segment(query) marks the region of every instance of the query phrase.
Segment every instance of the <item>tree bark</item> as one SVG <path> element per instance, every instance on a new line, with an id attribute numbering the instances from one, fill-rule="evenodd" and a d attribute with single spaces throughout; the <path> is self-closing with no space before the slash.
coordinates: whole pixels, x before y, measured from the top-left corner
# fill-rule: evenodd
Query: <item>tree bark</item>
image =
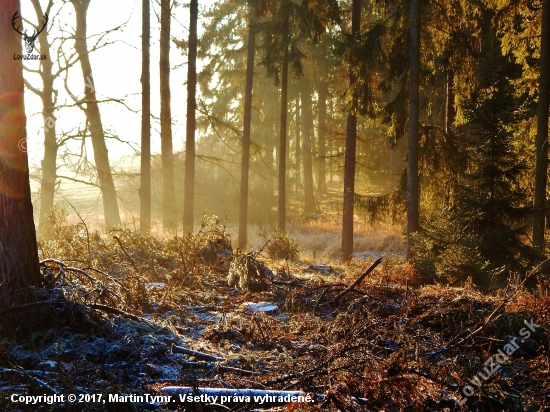
<path id="1" fill-rule="evenodd" d="M 161 0 L 161 12 L 160 55 L 160 88 L 161 108 L 160 113 L 161 133 L 161 159 L 162 167 L 163 199 L 162 208 L 164 229 L 172 228 L 176 223 L 176 212 L 174 174 L 174 162 L 172 136 L 171 96 L 170 87 L 170 63 L 169 59 L 170 47 L 171 14 L 170 5 L 170 0 Z"/>
<path id="2" fill-rule="evenodd" d="M 318 195 L 324 195 L 327 193 L 326 178 L 326 123 L 327 107 L 326 103 L 327 95 L 327 85 L 321 82 L 318 92 L 318 166 Z"/>
<path id="3" fill-rule="evenodd" d="M 11 28 L 11 20 L 14 12 L 20 10 L 20 0 L 4 0 L 0 7 L 0 42 L 4 51 L 1 58 L 0 83 L 0 142 L 0 309 L 22 304 L 31 299 L 28 288 L 40 285 L 39 263 L 29 181 L 29 172 L 26 148 L 26 119 L 24 105 L 23 61 L 13 59 L 13 53 L 22 54 L 21 37 Z"/>
<path id="4" fill-rule="evenodd" d="M 141 76 L 142 92 L 142 112 L 141 135 L 141 175 L 140 198 L 140 234 L 146 234 L 150 228 L 151 218 L 151 148 L 150 139 L 151 135 L 150 130 L 150 5 L 149 0 L 142 0 L 142 72 Z"/>
<path id="5" fill-rule="evenodd" d="M 295 184 L 294 191 L 296 200 L 300 201 L 302 185 L 302 165 L 301 130 L 300 96 L 298 92 L 296 97 L 295 108 L 295 133 L 294 137 L 295 161 Z"/>
<path id="6" fill-rule="evenodd" d="M 353 249 L 353 229 L 354 207 L 354 188 L 355 178 L 356 146 L 357 120 L 355 110 L 352 106 L 352 111 L 348 114 L 347 121 L 344 174 L 343 222 L 342 235 L 342 256 L 343 260 L 351 260 Z M 352 7 L 352 34 L 358 33 L 360 29 L 361 0 L 353 0 Z M 350 68 L 349 77 L 350 88 L 352 90 L 356 81 L 356 76 Z"/>
<path id="7" fill-rule="evenodd" d="M 184 195 L 184 210 L 183 223 L 184 231 L 193 232 L 194 208 L 195 159 L 195 135 L 196 121 L 195 117 L 196 113 L 196 92 L 197 74 L 196 69 L 197 45 L 198 0 L 191 0 L 190 7 L 190 22 L 189 45 L 188 57 L 187 110 L 186 143 Z"/>
<path id="8" fill-rule="evenodd" d="M 454 80 L 454 70 L 449 68 L 447 71 L 446 80 L 445 109 L 445 117 L 444 122 L 445 132 L 448 140 L 454 140 L 455 138 L 453 130 L 453 126 L 456 116 L 456 110 L 454 104 L 455 97 L 453 88 Z M 443 208 L 448 208 L 452 201 L 452 197 L 455 189 L 458 184 L 459 180 L 458 174 L 453 172 L 445 189 L 445 196 L 443 204 Z"/>
<path id="9" fill-rule="evenodd" d="M 254 73 L 255 41 L 255 26 L 254 22 L 255 10 L 255 0 L 248 0 L 249 16 L 247 55 L 247 65 L 246 80 L 244 102 L 244 114 L 243 137 L 242 150 L 241 173 L 240 203 L 239 212 L 239 228 L 238 243 L 239 247 L 245 249 L 247 245 L 248 207 L 249 173 L 250 151 L 251 119 L 253 79 Z"/>
<path id="10" fill-rule="evenodd" d="M 534 200 L 533 235 L 533 246 L 539 250 L 544 252 L 545 242 L 546 193 L 548 160 L 548 130 L 550 78 L 550 0 L 542 0 L 541 44 L 540 70 L 539 85 L 539 93 L 537 115 L 536 158 Z"/>
<path id="11" fill-rule="evenodd" d="M 94 154 L 94 158 L 101 190 L 102 194 L 104 213 L 107 227 L 115 226 L 121 223 L 118 207 L 117 198 L 109 161 L 108 154 L 100 112 L 96 97 L 95 88 L 93 84 L 92 71 L 87 45 L 87 27 L 86 14 L 91 0 L 71 0 L 75 10 L 76 17 L 75 46 L 81 65 L 82 72 L 84 80 L 87 85 L 85 88 L 85 113 L 89 127 Z"/>
<path id="12" fill-rule="evenodd" d="M 268 167 L 268 171 L 266 185 L 266 192 L 268 197 L 266 200 L 266 204 L 269 210 L 275 209 L 276 205 L 275 190 L 276 172 L 278 163 L 275 157 L 275 153 L 277 149 L 277 116 L 273 114 L 277 113 L 277 103 L 276 99 L 271 99 L 266 105 L 268 112 L 266 119 L 267 124 L 269 129 L 266 136 L 266 163 Z"/>
<path id="13" fill-rule="evenodd" d="M 304 86 L 301 92 L 302 120 L 302 125 L 303 147 L 302 149 L 304 170 L 304 185 L 305 207 L 305 213 L 317 213 L 317 208 L 314 190 L 312 151 L 312 143 L 311 133 L 313 126 L 311 108 L 312 104 L 311 89 L 311 85 L 309 81 L 305 81 Z"/>
<path id="14" fill-rule="evenodd" d="M 41 65 L 41 76 L 43 87 L 42 91 L 37 93 L 42 101 L 43 108 L 42 112 L 44 123 L 44 156 L 41 163 L 42 175 L 41 179 L 40 200 L 39 231 L 46 231 L 50 226 L 50 220 L 48 216 L 54 205 L 54 201 L 56 177 L 56 165 L 58 146 L 56 139 L 55 110 L 53 82 L 54 84 L 53 65 L 51 58 L 40 61 Z M 51 57 L 51 49 L 48 40 L 47 28 L 38 38 L 41 53 Z M 44 15 L 48 13 L 52 6 L 52 0 L 49 1 L 44 13 L 38 0 L 31 0 L 38 22 L 42 21 Z"/>
<path id="15" fill-rule="evenodd" d="M 283 33 L 284 38 L 283 42 L 284 46 L 282 66 L 281 83 L 281 106 L 280 117 L 279 140 L 279 147 L 278 160 L 279 164 L 278 173 L 278 220 L 280 230 L 286 230 L 286 165 L 287 143 L 287 119 L 288 97 L 288 76 L 289 54 L 289 47 L 288 43 L 290 18 L 288 0 L 283 0 L 282 5 L 284 8 Z"/>
<path id="16" fill-rule="evenodd" d="M 411 35 L 410 46 L 410 70 L 409 93 L 409 111 L 408 144 L 407 189 L 407 256 L 411 258 L 413 243 L 413 234 L 419 230 L 419 187 L 418 164 L 418 133 L 419 111 L 419 81 L 420 37 L 420 5 L 419 0 L 411 0 L 410 13 L 410 19 L 411 25 L 410 31 Z"/>

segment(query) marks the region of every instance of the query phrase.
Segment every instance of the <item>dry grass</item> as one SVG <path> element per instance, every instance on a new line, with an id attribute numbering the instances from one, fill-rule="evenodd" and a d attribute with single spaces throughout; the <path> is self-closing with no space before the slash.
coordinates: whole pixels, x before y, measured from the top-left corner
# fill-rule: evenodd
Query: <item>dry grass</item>
<path id="1" fill-rule="evenodd" d="M 51 354 L 63 375 L 41 375 L 52 388 L 72 392 L 78 386 L 89 392 L 153 392 L 166 383 L 191 386 L 231 385 L 238 388 L 301 389 L 326 395 L 327 405 L 291 405 L 288 410 L 366 410 L 351 398 L 368 398 L 367 410 L 412 411 L 460 410 L 455 399 L 463 396 L 461 391 L 511 335 L 516 337 L 525 320 L 534 319 L 541 326 L 503 367 L 504 372 L 483 383 L 467 401 L 469 410 L 545 410 L 550 386 L 547 372 L 549 285 L 542 283 L 534 290 L 528 290 L 518 281 L 494 296 L 484 295 L 470 283 L 459 289 L 436 284 L 417 288 L 422 282 L 414 268 L 391 255 L 353 291 L 330 303 L 348 284 L 369 266 L 372 260 L 356 259 L 344 264 L 328 250 L 335 236 L 335 251 L 339 248 L 338 218 L 323 217 L 313 221 L 292 221 L 288 229 L 303 251 L 296 261 L 274 260 L 255 254 L 271 272 L 267 289 L 254 294 L 250 289 L 235 290 L 227 284 L 227 261 L 209 257 L 207 248 L 226 235 L 222 224 L 212 219 L 195 235 L 141 236 L 128 228 L 101 233 L 90 232 L 81 221 L 70 225 L 58 214 L 50 235 L 41 239 L 41 258 L 55 258 L 94 275 L 100 282 L 93 282 L 74 271 L 65 270 L 64 279 L 58 264 L 51 262 L 45 264 L 53 280 L 44 291 L 54 301 L 50 325 L 42 318 L 31 326 L 48 330 L 39 336 L 50 336 L 48 342 L 31 331 L 28 335 L 5 333 L 0 347 L 15 363 L 39 374 L 45 360 L 19 356 L 34 351 Z M 245 378 L 213 368 L 201 371 L 189 369 L 189 359 L 170 352 L 170 343 L 219 355 L 229 360 L 224 365 L 253 371 L 257 374 Z M 357 235 L 371 253 L 396 252 L 403 246 L 397 229 L 389 227 L 368 228 L 357 225 Z M 279 307 L 277 314 L 245 313 L 242 303 L 267 301 Z M 93 354 L 83 361 L 80 355 L 89 340 L 109 355 L 109 363 Z M 12 377 L 8 384 L 25 394 L 37 389 Z M 308 268 L 311 263 L 330 264 L 333 270 L 329 275 Z M 65 353 L 54 348 L 74 341 L 78 351 Z M 106 312 L 95 304 L 107 305 L 116 311 Z M 92 318 L 85 328 L 74 326 Z M 119 375 L 127 367 L 125 381 Z M 265 243 L 258 235 L 258 248 Z M 89 380 L 80 384 L 82 375 Z M 472 331 L 477 333 L 462 341 Z M 320 242 L 327 242 L 317 251 Z"/>

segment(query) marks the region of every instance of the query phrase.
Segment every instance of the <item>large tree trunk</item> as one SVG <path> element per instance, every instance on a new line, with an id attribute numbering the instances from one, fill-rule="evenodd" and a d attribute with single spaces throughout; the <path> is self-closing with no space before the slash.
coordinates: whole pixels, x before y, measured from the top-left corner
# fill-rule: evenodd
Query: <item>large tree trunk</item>
<path id="1" fill-rule="evenodd" d="M 87 85 L 85 88 L 85 113 L 89 127 L 94 154 L 94 158 L 102 194 L 104 213 L 107 227 L 119 225 L 121 223 L 118 206 L 115 188 L 111 171 L 99 107 L 97 101 L 94 86 L 89 84 L 92 80 L 92 70 L 87 47 L 87 26 L 86 15 L 90 0 L 71 0 L 74 7 L 76 16 L 75 47 L 77 53 L 80 61 L 84 81 Z"/>
<path id="2" fill-rule="evenodd" d="M 239 217 L 239 226 L 238 247 L 245 249 L 247 245 L 248 205 L 248 189 L 250 152 L 251 116 L 254 66 L 255 46 L 255 28 L 254 24 L 255 8 L 255 0 L 248 0 L 249 16 L 248 38 L 247 53 L 247 65 L 244 108 L 243 140 L 242 147 L 241 178 Z"/>
<path id="3" fill-rule="evenodd" d="M 278 163 L 279 163 L 278 174 L 278 221 L 280 230 L 286 230 L 286 164 L 287 142 L 287 119 L 288 97 L 288 76 L 289 54 L 288 38 L 289 34 L 289 7 L 288 0 L 283 0 L 282 5 L 284 9 L 283 32 L 285 49 L 283 56 L 281 80 L 281 106 L 280 117 L 279 140 Z"/>
<path id="4" fill-rule="evenodd" d="M 197 74 L 196 69 L 197 45 L 198 0 L 191 0 L 190 7 L 190 21 L 189 44 L 188 58 L 187 109 L 186 143 L 184 197 L 184 210 L 183 223 L 184 231 L 193 232 L 194 206 L 195 161 L 195 135 L 196 121 L 195 117 L 196 113 L 196 92 Z"/>
<path id="5" fill-rule="evenodd" d="M 148 232 L 151 221 L 151 163 L 150 155 L 151 151 L 150 138 L 150 39 L 150 0 L 142 0 L 142 73 L 141 77 L 142 89 L 142 113 L 141 136 L 141 175 L 140 198 L 140 233 L 144 234 Z"/>
<path id="6" fill-rule="evenodd" d="M 305 213 L 317 213 L 316 198 L 315 200 L 313 173 L 312 152 L 312 143 L 311 133 L 313 126 L 311 108 L 312 104 L 311 89 L 310 90 L 311 85 L 307 80 L 302 91 L 301 90 L 302 122 L 303 148 L 302 147 L 304 170 L 304 185 L 305 207 Z"/>
<path id="7" fill-rule="evenodd" d="M 56 127 L 54 114 L 55 110 L 53 82 L 54 84 L 53 65 L 53 61 L 49 58 L 41 61 L 41 77 L 43 85 L 42 91 L 31 89 L 41 98 L 43 107 L 42 113 L 44 121 L 44 156 L 41 163 L 42 171 L 40 195 L 39 230 L 44 231 L 49 229 L 50 225 L 49 213 L 54 205 L 54 200 L 56 177 L 56 165 L 58 146 L 56 139 Z M 38 38 L 41 53 L 51 57 L 51 49 L 48 40 L 48 33 L 46 29 Z M 38 22 L 42 21 L 45 14 L 49 12 L 52 6 L 52 0 L 49 1 L 45 12 L 43 13 L 39 0 L 31 0 Z"/>
<path id="8" fill-rule="evenodd" d="M 5 51 L 1 56 L 0 85 L 0 145 L 0 309 L 24 303 L 30 297 L 28 287 L 40 285 L 40 276 L 36 237 L 30 191 L 28 162 L 26 150 L 26 121 L 23 92 L 24 86 L 22 61 L 13 59 L 13 53 L 22 54 L 21 37 L 15 33 L 11 26 L 11 20 L 14 12 L 20 10 L 19 0 L 4 0 L 0 6 L 0 43 Z"/>
<path id="9" fill-rule="evenodd" d="M 550 0 L 542 0 L 541 45 L 539 92 L 537 116 L 536 159 L 534 201 L 533 236 L 533 246 L 539 250 L 544 251 L 545 241 L 544 237 L 545 231 L 546 199 L 547 172 L 548 166 L 548 119 L 549 115 L 550 65 Z"/>
<path id="10" fill-rule="evenodd" d="M 171 13 L 170 6 L 170 0 L 161 0 L 161 13 L 160 54 L 160 88 L 161 108 L 160 112 L 161 132 L 161 160 L 162 166 L 163 200 L 162 206 L 163 218 L 163 225 L 166 230 L 175 226 L 176 220 L 175 186 L 174 181 L 174 161 L 172 141 L 172 128 L 170 80 L 170 64 L 169 60 L 170 46 Z"/>
<path id="11" fill-rule="evenodd" d="M 321 196 L 327 194 L 326 177 L 326 123 L 327 107 L 326 103 L 327 95 L 327 86 L 325 83 L 321 82 L 319 86 L 318 95 L 318 169 L 318 194 Z"/>
<path id="12" fill-rule="evenodd" d="M 354 188 L 355 178 L 356 146 L 357 119 L 353 108 L 347 119 L 347 127 L 344 172 L 344 188 L 343 211 L 342 248 L 342 258 L 345 260 L 350 260 L 353 252 L 353 229 L 354 207 Z M 361 0 L 353 0 L 352 7 L 352 34 L 357 33 L 360 29 Z M 352 90 L 356 81 L 356 76 L 350 68 L 349 77 L 350 88 Z"/>
<path id="13" fill-rule="evenodd" d="M 411 0 L 410 13 L 411 28 L 410 29 L 411 36 L 410 45 L 410 70 L 409 93 L 409 116 L 408 139 L 408 146 L 407 189 L 407 256 L 411 257 L 413 242 L 413 234 L 419 230 L 419 187 L 418 164 L 418 133 L 419 111 L 419 76 L 420 42 L 420 5 L 419 0 Z"/>

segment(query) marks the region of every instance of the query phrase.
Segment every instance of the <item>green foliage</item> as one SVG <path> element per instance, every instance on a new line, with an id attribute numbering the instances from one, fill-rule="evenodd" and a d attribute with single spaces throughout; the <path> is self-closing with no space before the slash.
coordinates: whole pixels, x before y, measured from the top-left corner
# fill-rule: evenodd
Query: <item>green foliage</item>
<path id="1" fill-rule="evenodd" d="M 466 280 L 469 276 L 477 283 L 484 280 L 490 263 L 483 259 L 479 250 L 480 240 L 465 226 L 459 221 L 450 219 L 444 215 L 435 217 L 424 224 L 422 232 L 414 234 L 415 246 L 414 253 L 416 265 L 421 272 L 447 282 L 452 283 Z"/>
<path id="2" fill-rule="evenodd" d="M 363 196 L 356 193 L 354 196 L 354 205 L 366 213 L 367 222 L 372 224 L 372 223 L 388 219 L 390 219 L 393 224 L 398 220 L 399 215 L 405 212 L 406 206 L 406 193 L 403 187 L 398 187 L 398 188 L 382 196 Z"/>
<path id="3" fill-rule="evenodd" d="M 277 228 L 272 235 L 267 245 L 267 251 L 270 257 L 276 259 L 287 259 L 289 260 L 296 259 L 300 250 L 299 247 L 286 231 Z"/>
<path id="4" fill-rule="evenodd" d="M 530 214 L 530 209 L 525 203 L 525 189 L 519 183 L 527 169 L 518 150 L 518 141 L 521 136 L 516 128 L 522 114 L 513 98 L 509 83 L 501 78 L 495 83 L 474 93 L 472 101 L 463 108 L 467 120 L 462 150 L 467 160 L 466 170 L 462 173 L 462 182 L 458 185 L 454 205 L 438 217 L 427 222 L 422 233 L 417 236 L 416 261 L 421 270 L 452 280 L 464 280 L 471 275 L 475 283 L 487 286 L 490 273 L 514 271 L 524 271 L 533 266 L 539 258 L 534 250 L 524 243 L 526 234 L 525 223 Z"/>

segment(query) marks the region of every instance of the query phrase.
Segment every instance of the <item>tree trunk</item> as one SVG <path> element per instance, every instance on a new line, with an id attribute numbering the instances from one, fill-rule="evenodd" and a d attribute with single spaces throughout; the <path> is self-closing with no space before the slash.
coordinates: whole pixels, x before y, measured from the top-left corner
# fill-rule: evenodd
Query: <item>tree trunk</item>
<path id="1" fill-rule="evenodd" d="M 277 112 L 277 103 L 276 99 L 271 99 L 266 105 L 268 112 L 266 116 L 266 120 L 269 129 L 266 136 L 266 163 L 268 167 L 268 170 L 266 186 L 266 192 L 268 197 L 266 200 L 268 209 L 270 210 L 274 209 L 276 205 L 275 192 L 275 187 L 277 164 L 278 164 L 275 158 L 275 153 L 277 145 L 277 137 L 276 133 L 277 121 L 277 116 L 273 114 Z"/>
<path id="2" fill-rule="evenodd" d="M 295 155 L 295 185 L 294 189 L 295 191 L 295 200 L 300 201 L 300 197 L 302 186 L 302 167 L 301 162 L 302 158 L 301 137 L 301 126 L 300 101 L 299 92 L 296 97 L 295 110 L 295 137 L 294 141 Z"/>
<path id="3" fill-rule="evenodd" d="M 318 166 L 318 194 L 321 196 L 327 194 L 326 177 L 326 123 L 327 107 L 326 103 L 327 95 L 327 85 L 321 82 L 318 92 Z"/>
<path id="4" fill-rule="evenodd" d="M 454 77 L 454 72 L 452 69 L 448 69 L 446 77 L 445 111 L 445 117 L 444 122 L 445 132 L 447 136 L 447 139 L 452 140 L 455 138 L 452 127 L 456 117 L 456 110 L 454 106 L 454 93 L 453 89 Z M 451 204 L 454 191 L 459 181 L 458 173 L 452 173 L 449 181 L 445 189 L 445 198 L 443 204 L 443 208 L 448 208 Z"/>
<path id="5" fill-rule="evenodd" d="M 40 276 L 36 237 L 30 191 L 28 162 L 26 150 L 26 119 L 24 105 L 23 61 L 13 59 L 12 53 L 22 54 L 21 37 L 15 33 L 10 23 L 14 12 L 20 10 L 20 0 L 4 0 L 0 8 L 0 42 L 4 51 L 0 73 L 0 135 L 0 309 L 21 304 L 30 299 L 28 287 L 40 285 Z"/>
<path id="6" fill-rule="evenodd" d="M 419 230 L 419 187 L 418 164 L 418 133 L 419 111 L 419 80 L 420 38 L 420 5 L 419 0 L 411 0 L 410 18 L 411 22 L 410 59 L 409 103 L 408 151 L 407 184 L 407 257 L 411 257 L 413 242 L 413 234 Z"/>
<path id="7" fill-rule="evenodd" d="M 534 199 L 533 236 L 533 246 L 539 250 L 544 252 L 545 242 L 544 236 L 545 232 L 546 198 L 547 172 L 548 166 L 548 128 L 549 106 L 550 77 L 549 73 L 550 69 L 550 0 L 542 0 L 541 45 L 539 88 L 539 96 L 537 114 L 536 159 Z"/>
<path id="8" fill-rule="evenodd" d="M 445 133 L 449 136 L 452 132 L 452 126 L 455 120 L 456 115 L 456 111 L 454 107 L 454 94 L 453 89 L 454 77 L 454 73 L 452 69 L 448 69 L 446 77 L 446 85 L 445 108 L 445 118 L 444 123 Z"/>
<path id="9" fill-rule="evenodd" d="M 151 171 L 150 116 L 150 5 L 149 0 L 142 0 L 142 73 L 141 77 L 142 91 L 142 113 L 141 136 L 141 176 L 140 199 L 140 234 L 146 234 L 150 228 L 151 218 Z"/>
<path id="10" fill-rule="evenodd" d="M 189 45 L 188 57 L 187 110 L 186 143 L 184 197 L 184 212 L 183 221 L 184 231 L 193 232 L 194 208 L 194 192 L 195 170 L 195 135 L 196 121 L 195 117 L 196 107 L 196 92 L 197 74 L 196 69 L 197 45 L 198 0 L 191 0 L 190 7 L 190 22 Z"/>
<path id="11" fill-rule="evenodd" d="M 163 199 L 162 208 L 164 229 L 172 228 L 176 223 L 176 214 L 174 174 L 174 161 L 172 141 L 172 129 L 170 79 L 170 64 L 169 60 L 170 46 L 171 15 L 170 4 L 170 0 L 161 0 L 161 12 L 160 55 L 160 91 L 161 107 L 160 111 L 161 135 L 161 159 L 162 167 Z"/>
<path id="12" fill-rule="evenodd" d="M 289 48 L 288 42 L 289 32 L 289 7 L 288 0 L 283 0 L 282 5 L 284 8 L 283 33 L 284 38 L 283 43 L 285 48 L 283 54 L 281 81 L 281 101 L 278 160 L 279 164 L 278 175 L 278 210 L 279 214 L 278 218 L 279 228 L 286 231 L 286 164 L 287 142 L 287 118 L 288 96 L 288 80 Z"/>
<path id="13" fill-rule="evenodd" d="M 254 63 L 255 51 L 255 28 L 254 24 L 255 8 L 255 0 L 248 0 L 249 16 L 248 38 L 247 53 L 247 67 L 245 91 L 243 137 L 241 172 L 240 204 L 239 211 L 239 226 L 238 247 L 245 249 L 247 245 L 248 205 L 248 189 L 250 152 L 251 116 Z"/>
<path id="14" fill-rule="evenodd" d="M 302 151 L 303 155 L 304 173 L 304 185 L 305 207 L 305 213 L 317 213 L 317 209 L 314 189 L 312 156 L 311 133 L 313 127 L 312 120 L 311 105 L 312 107 L 311 84 L 307 81 L 305 81 L 303 90 L 301 92 L 302 120 L 302 126 L 303 146 Z"/>
<path id="15" fill-rule="evenodd" d="M 83 77 L 86 84 L 85 91 L 85 113 L 89 127 L 94 154 L 94 158 L 102 194 L 104 213 L 107 227 L 119 225 L 121 222 L 118 207 L 117 198 L 109 161 L 108 154 L 100 112 L 95 93 L 95 88 L 93 84 L 92 71 L 87 45 L 87 26 L 86 15 L 90 0 L 71 0 L 74 7 L 76 16 L 75 47 L 77 53 L 80 61 Z"/>
<path id="16" fill-rule="evenodd" d="M 42 113 L 44 122 L 44 155 L 41 165 L 42 173 L 40 195 L 39 231 L 44 231 L 49 229 L 50 225 L 49 213 L 54 205 L 54 201 L 56 177 L 56 165 L 58 146 L 56 139 L 56 127 L 54 114 L 55 110 L 53 82 L 54 84 L 53 65 L 53 61 L 49 58 L 41 61 L 41 76 L 43 87 L 42 91 L 31 89 L 41 98 L 43 107 Z M 41 54 L 51 55 L 51 49 L 48 40 L 48 33 L 46 29 L 38 38 Z M 45 14 L 49 12 L 52 6 L 52 0 L 49 1 L 45 13 L 44 13 L 38 0 L 31 0 L 38 22 L 42 21 Z"/>
<path id="17" fill-rule="evenodd" d="M 352 107 L 352 112 L 348 114 L 347 121 L 344 174 L 343 220 L 342 239 L 342 258 L 345 260 L 350 260 L 353 252 L 353 229 L 354 207 L 354 190 L 355 174 L 356 150 L 357 118 Z M 352 7 L 352 34 L 359 32 L 360 28 L 361 0 L 353 0 Z M 350 89 L 353 89 L 356 80 L 356 76 L 350 68 L 349 77 Z"/>

